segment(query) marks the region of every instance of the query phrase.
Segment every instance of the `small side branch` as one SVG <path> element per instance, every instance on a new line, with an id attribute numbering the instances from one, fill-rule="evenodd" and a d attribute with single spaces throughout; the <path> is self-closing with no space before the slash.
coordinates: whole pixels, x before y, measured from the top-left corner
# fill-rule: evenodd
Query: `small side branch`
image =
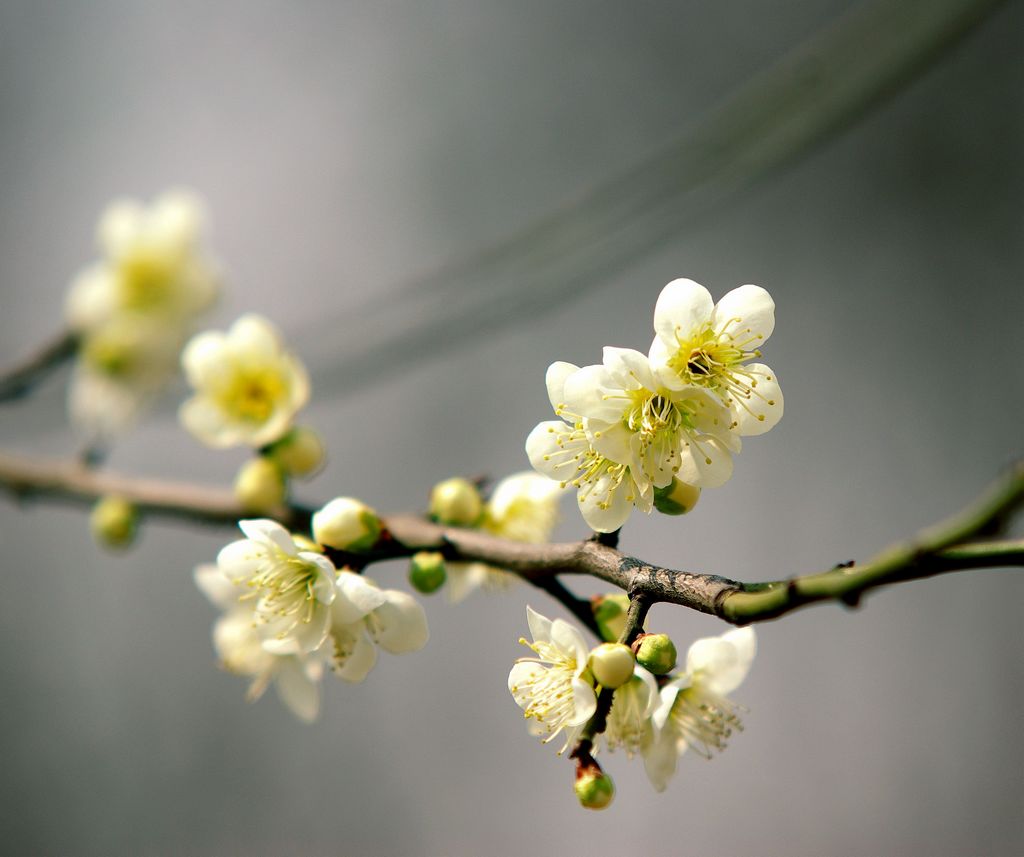
<path id="1" fill-rule="evenodd" d="M 0 371 L 0 402 L 15 400 L 24 397 L 49 374 L 74 356 L 78 347 L 78 336 L 70 330 L 64 330 L 24 359 Z"/>

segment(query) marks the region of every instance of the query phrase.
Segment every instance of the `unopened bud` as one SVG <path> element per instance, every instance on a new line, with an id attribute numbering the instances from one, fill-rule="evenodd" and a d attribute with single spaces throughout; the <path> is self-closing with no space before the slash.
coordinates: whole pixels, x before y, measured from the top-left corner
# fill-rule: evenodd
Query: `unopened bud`
<path id="1" fill-rule="evenodd" d="M 270 446 L 267 452 L 280 466 L 284 471 L 294 476 L 307 477 L 316 473 L 323 465 L 326 459 L 326 453 L 324 445 L 318 434 L 310 428 L 301 426 L 295 428 Z"/>
<path id="2" fill-rule="evenodd" d="M 244 463 L 236 477 L 234 485 L 235 497 L 248 513 L 267 513 L 281 505 L 286 497 L 286 482 L 280 467 L 273 461 L 263 456 L 258 456 Z"/>
<path id="3" fill-rule="evenodd" d="M 382 525 L 375 511 L 358 500 L 347 497 L 340 497 L 333 500 L 312 516 L 312 527 L 314 539 L 321 545 L 339 550 L 362 551 L 373 547 L 380 537 Z"/>
<path id="4" fill-rule="evenodd" d="M 460 477 L 454 477 L 443 481 L 435 485 L 431 493 L 429 509 L 430 514 L 434 519 L 443 524 L 461 527 L 471 527 L 480 520 L 483 510 L 483 503 L 478 489 L 472 482 Z"/>
<path id="5" fill-rule="evenodd" d="M 654 489 L 654 505 L 660 513 L 671 515 L 682 515 L 692 510 L 696 505 L 701 493 L 700 488 L 681 481 L 674 477 L 672 481 L 668 486 Z"/>
<path id="6" fill-rule="evenodd" d="M 638 637 L 633 646 L 637 662 L 654 675 L 663 675 L 668 673 L 674 668 L 677 658 L 677 649 L 667 634 L 643 634 Z"/>
<path id="7" fill-rule="evenodd" d="M 606 642 L 615 642 L 619 640 L 625 628 L 626 619 L 629 605 L 629 598 L 624 593 L 614 593 L 607 595 L 594 597 L 591 602 L 591 608 L 602 637 Z"/>
<path id="8" fill-rule="evenodd" d="M 409 582 L 418 591 L 424 594 L 429 594 L 437 591 L 446 582 L 446 571 L 443 555 L 438 552 L 418 552 L 412 556 L 409 571 Z"/>
<path id="9" fill-rule="evenodd" d="M 129 501 L 117 496 L 106 496 L 99 500 L 93 508 L 90 518 L 90 525 L 93 536 L 99 544 L 116 549 L 126 548 L 134 541 L 137 531 L 139 516 L 137 507 Z"/>
<path id="10" fill-rule="evenodd" d="M 590 654 L 589 663 L 591 671 L 597 681 L 604 687 L 611 689 L 617 688 L 628 682 L 633 675 L 635 662 L 633 654 L 630 648 L 618 643 L 603 643 L 593 649 Z"/>
<path id="11" fill-rule="evenodd" d="M 596 764 L 578 768 L 574 787 L 576 795 L 581 805 L 585 808 L 598 810 L 606 808 L 612 801 L 614 794 L 614 788 L 611 778 L 600 769 Z"/>

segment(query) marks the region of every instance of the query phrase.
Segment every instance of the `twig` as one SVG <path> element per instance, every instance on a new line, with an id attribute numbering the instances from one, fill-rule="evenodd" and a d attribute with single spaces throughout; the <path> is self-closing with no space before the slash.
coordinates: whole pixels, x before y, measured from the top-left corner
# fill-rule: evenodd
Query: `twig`
<path id="1" fill-rule="evenodd" d="M 423 550 L 439 550 L 449 559 L 483 562 L 512 572 L 556 595 L 582 622 L 594 628 L 585 618 L 584 602 L 550 582 L 562 574 L 590 575 L 625 590 L 634 604 L 672 603 L 713 615 L 738 625 L 773 619 L 807 605 L 833 600 L 855 605 L 863 593 L 881 586 L 963 570 L 1024 565 L 1024 540 L 971 542 L 980 535 L 993 535 L 1024 502 L 1024 461 L 1014 464 L 981 498 L 960 514 L 906 542 L 887 549 L 864 564 L 834 568 L 824 572 L 762 583 L 745 583 L 710 574 L 695 573 L 653 565 L 592 540 L 568 543 L 534 544 L 504 540 L 484 532 L 442 526 L 418 516 L 393 514 L 384 520 L 389 537 L 370 552 L 355 554 L 334 553 L 339 561 L 360 565 L 408 556 Z M 20 498 L 45 498 L 90 504 L 103 495 L 115 494 L 136 503 L 142 513 L 208 524 L 233 525 L 247 514 L 229 492 L 181 483 L 143 480 L 88 470 L 76 463 L 27 459 L 0 453 L 0 487 Z M 271 515 L 293 531 L 308 531 L 311 509 L 292 505 Z"/>
<path id="2" fill-rule="evenodd" d="M 74 356 L 78 347 L 78 336 L 70 330 L 64 330 L 22 360 L 0 371 L 0 402 L 14 400 L 25 396 L 52 371 Z"/>

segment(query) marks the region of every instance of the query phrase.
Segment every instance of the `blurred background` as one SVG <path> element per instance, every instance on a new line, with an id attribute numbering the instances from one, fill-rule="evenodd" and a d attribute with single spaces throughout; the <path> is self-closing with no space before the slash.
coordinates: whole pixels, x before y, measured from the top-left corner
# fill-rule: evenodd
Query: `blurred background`
<path id="1" fill-rule="evenodd" d="M 229 287 L 208 325 L 223 328 L 245 310 L 271 316 L 314 373 L 314 399 L 304 416 L 328 441 L 331 465 L 299 494 L 310 501 L 351 493 L 388 512 L 421 508 L 432 483 L 454 474 L 507 474 L 528 467 L 522 445 L 533 424 L 550 416 L 542 377 L 550 361 L 598 362 L 603 344 L 648 349 L 654 301 L 666 281 L 688 275 L 718 296 L 744 282 L 766 286 L 777 302 L 777 330 L 764 353 L 786 391 L 786 416 L 777 429 L 746 444 L 732 480 L 683 519 L 632 517 L 621 547 L 651 561 L 755 581 L 808 572 L 869 554 L 960 508 L 1020 452 L 1024 414 L 1022 198 L 1024 191 L 1024 7 L 1007 2 L 906 86 L 822 143 L 679 207 L 638 206 L 627 218 L 641 237 L 615 243 L 585 217 L 563 265 L 542 227 L 513 246 L 515 263 L 499 270 L 476 254 L 693 133 L 722 99 L 854 6 L 839 0 L 675 2 L 177 2 L 0 2 L 0 365 L 21 356 L 59 328 L 67 282 L 96 255 L 92 234 L 101 208 L 118 194 L 150 198 L 170 185 L 192 186 L 207 198 Z M 10 854 L 383 855 L 656 854 L 773 855 L 1024 854 L 1024 685 L 1023 574 L 988 570 L 902 586 L 870 596 L 858 612 L 823 605 L 759 627 L 760 654 L 736 699 L 748 708 L 745 731 L 713 762 L 685 756 L 667 793 L 655 795 L 638 759 L 604 758 L 619 795 L 606 813 L 580 811 L 571 792 L 572 764 L 530 737 L 505 685 L 528 604 L 553 616 L 557 605 L 525 585 L 506 596 L 477 595 L 456 608 L 440 595 L 426 601 L 433 639 L 420 654 L 383 658 L 364 685 L 328 681 L 320 722 L 303 726 L 271 694 L 247 706 L 244 680 L 217 671 L 209 636 L 216 613 L 193 586 L 190 573 L 236 534 L 153 522 L 130 553 L 112 557 L 93 545 L 81 510 L 3 502 L 0 506 L 0 850 Z M 108 465 L 117 471 L 229 484 L 245 453 L 207 451 L 175 425 L 183 387 L 116 446 Z M 0 443 L 6 451 L 68 456 L 81 443 L 65 424 L 63 375 L 29 401 L 0 409 Z M 650 622 L 680 644 L 725 628 L 712 619 L 661 605 Z M 568 498 L 558 538 L 581 539 L 587 531 Z M 404 588 L 404 565 L 374 569 L 378 582 Z M 658 182 L 645 174 L 640 194 L 657 198 Z M 478 259 L 446 274 L 450 261 Z"/>

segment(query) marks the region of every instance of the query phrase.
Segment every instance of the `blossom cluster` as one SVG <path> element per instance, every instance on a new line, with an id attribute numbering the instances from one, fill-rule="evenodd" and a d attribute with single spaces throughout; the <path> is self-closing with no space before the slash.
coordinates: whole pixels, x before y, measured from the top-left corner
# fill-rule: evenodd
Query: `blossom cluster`
<path id="1" fill-rule="evenodd" d="M 479 513 L 464 524 L 506 539 L 537 544 L 548 542 L 558 519 L 558 504 L 563 494 L 562 486 L 558 482 L 532 472 L 520 472 L 499 481 L 488 499 L 479 501 Z M 453 602 L 460 602 L 477 589 L 500 591 L 508 589 L 517 578 L 509 572 L 481 562 L 450 562 L 446 564 L 449 596 Z M 447 516 L 443 514 L 444 503 L 436 500 L 431 504 L 438 519 L 446 522 Z M 477 492 L 477 488 L 464 480 L 459 480 L 465 483 L 462 489 Z M 447 494 L 449 498 L 456 499 L 454 494 Z M 434 497 L 439 497 L 435 488 Z"/>
<path id="2" fill-rule="evenodd" d="M 256 700 L 273 681 L 283 702 L 298 717 L 309 722 L 317 716 L 320 698 L 319 685 L 325 666 L 346 682 L 362 682 L 377 663 L 377 648 L 393 654 L 416 651 L 426 645 L 428 634 L 425 612 L 408 593 L 384 589 L 347 568 L 337 569 L 319 544 L 292 534 L 274 520 L 256 519 L 238 523 L 245 537 L 222 548 L 215 564 L 201 565 L 195 571 L 196 584 L 214 605 L 224 611 L 212 630 L 214 645 L 224 669 L 251 679 L 247 698 Z"/>
<path id="3" fill-rule="evenodd" d="M 774 303 L 766 290 L 749 284 L 730 291 L 715 305 L 707 289 L 690 279 L 671 281 L 659 295 L 654 316 L 655 337 L 647 355 L 628 348 L 605 347 L 601 364 L 581 367 L 565 362 L 552 363 L 545 377 L 550 401 L 558 420 L 541 422 L 529 435 L 525 446 L 531 463 L 538 472 L 576 488 L 579 508 L 589 526 L 600 533 L 617 530 L 635 507 L 649 513 L 656 506 L 666 512 L 690 489 L 720 486 L 730 478 L 742 437 L 763 434 L 783 416 L 783 397 L 774 371 L 756 360 L 774 327 Z"/>
<path id="4" fill-rule="evenodd" d="M 508 688 L 529 722 L 530 732 L 547 742 L 564 733 L 563 751 L 580 737 L 581 732 L 597 710 L 597 694 L 602 686 L 615 689 L 604 733 L 594 738 L 594 753 L 604 747 L 609 751 L 623 750 L 628 758 L 641 754 L 649 780 L 658 792 L 664 790 L 675 772 L 678 759 L 688 748 L 707 758 L 724 749 L 733 731 L 742 729 L 737 706 L 726 697 L 744 680 L 757 648 L 753 628 L 733 629 L 720 636 L 699 639 L 689 647 L 684 670 L 673 674 L 670 667 L 662 672 L 650 661 L 645 669 L 624 646 L 609 646 L 613 660 L 609 662 L 602 647 L 589 651 L 581 631 L 570 623 L 560 619 L 551 620 L 528 608 L 528 623 L 534 641 L 521 640 L 536 656 L 518 660 L 508 676 Z M 616 658 L 615 648 L 625 653 L 625 658 Z"/>
<path id="5" fill-rule="evenodd" d="M 321 440 L 310 428 L 293 426 L 295 415 L 309 400 L 310 385 L 307 373 L 301 361 L 287 349 L 277 329 L 263 317 L 250 313 L 236 320 L 228 331 L 205 331 L 192 338 L 181 353 L 181 364 L 194 393 L 179 409 L 179 420 L 192 435 L 213 449 L 242 445 L 254 448 L 258 454 L 241 468 L 235 482 L 236 497 L 252 513 L 269 513 L 285 500 L 288 476 L 309 476 L 320 468 L 326 455 Z"/>
<path id="6" fill-rule="evenodd" d="M 198 315 L 210 306 L 219 292 L 219 271 L 203 248 L 204 208 L 199 199 L 186 191 L 170 191 L 160 196 L 148 207 L 134 200 L 118 200 L 104 211 L 96 233 L 102 257 L 77 275 L 69 290 L 64 311 L 69 325 L 80 340 L 79 356 L 69 392 L 69 411 L 73 421 L 93 436 L 108 436 L 130 425 L 145 404 L 176 372 L 179 353 Z"/>

